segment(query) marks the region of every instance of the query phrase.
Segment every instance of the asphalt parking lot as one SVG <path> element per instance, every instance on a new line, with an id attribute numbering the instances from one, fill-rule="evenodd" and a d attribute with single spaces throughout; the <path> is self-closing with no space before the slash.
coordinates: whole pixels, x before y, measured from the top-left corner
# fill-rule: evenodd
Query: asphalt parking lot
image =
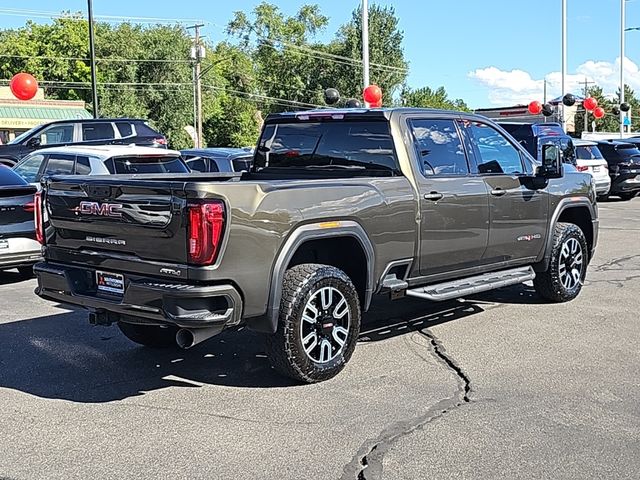
<path id="1" fill-rule="evenodd" d="M 442 305 L 405 300 L 390 306 L 378 305 L 366 318 L 360 343 L 348 367 L 335 379 L 318 385 L 296 386 L 272 372 L 265 357 L 261 336 L 245 331 L 226 333 L 188 351 L 151 351 L 130 343 L 116 328 L 90 327 L 85 314 L 43 301 L 33 295 L 34 280 L 23 281 L 13 273 L 0 274 L 0 478 L 23 479 L 197 478 L 222 479 L 302 479 L 593 478 L 640 479 L 640 324 L 637 302 L 640 286 L 640 200 L 601 203 L 600 243 L 581 296 L 570 304 L 552 305 L 541 303 L 530 286 L 518 286 Z"/>

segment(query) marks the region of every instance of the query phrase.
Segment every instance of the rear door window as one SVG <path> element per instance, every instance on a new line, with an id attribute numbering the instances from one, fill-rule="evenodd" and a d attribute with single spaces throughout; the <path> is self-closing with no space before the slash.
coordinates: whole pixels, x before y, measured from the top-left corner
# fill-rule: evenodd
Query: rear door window
<path id="1" fill-rule="evenodd" d="M 186 165 L 180 157 L 164 155 L 156 156 L 129 156 L 113 157 L 110 162 L 106 162 L 107 167 L 111 173 L 119 174 L 150 173 L 188 173 L 189 171 Z"/>
<path id="2" fill-rule="evenodd" d="M 424 175 L 428 176 L 435 175 L 465 175 L 469 173 L 468 165 L 462 142 L 454 120 L 434 119 L 417 119 L 410 122 L 421 168 Z"/>
<path id="3" fill-rule="evenodd" d="M 600 151 L 597 146 L 593 145 L 585 145 L 581 146 L 576 146 L 576 153 L 577 159 L 582 160 L 593 160 L 604 159 Z"/>
<path id="4" fill-rule="evenodd" d="M 52 153 L 53 154 L 49 154 L 47 162 L 44 170 L 43 175 L 69 175 L 74 173 L 75 156 Z"/>
<path id="5" fill-rule="evenodd" d="M 113 127 L 111 123 L 105 122 L 90 122 L 82 125 L 82 131 L 83 141 L 113 140 L 115 137 Z"/>

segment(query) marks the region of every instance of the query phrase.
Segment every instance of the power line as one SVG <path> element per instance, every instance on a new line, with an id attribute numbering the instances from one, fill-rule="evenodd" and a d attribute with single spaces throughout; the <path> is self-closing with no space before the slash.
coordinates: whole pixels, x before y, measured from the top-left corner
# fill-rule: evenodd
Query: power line
<path id="1" fill-rule="evenodd" d="M 9 8 L 8 8 L 0 8 L 0 14 L 11 16 L 42 18 L 60 18 L 73 20 L 86 21 L 86 12 L 80 11 L 76 13 L 62 13 L 50 11 Z M 93 18 L 99 19 L 108 23 L 129 23 L 133 21 L 140 23 L 147 23 L 151 24 L 158 23 L 176 24 L 187 23 L 192 23 L 200 20 L 194 19 L 173 19 L 158 17 L 138 17 L 109 15 L 97 15 Z"/>
<path id="2" fill-rule="evenodd" d="M 119 62 L 160 63 L 175 63 L 190 64 L 191 60 L 179 59 L 138 59 L 116 58 L 97 58 L 96 61 L 103 62 Z M 0 58 L 32 59 L 49 60 L 80 61 L 89 61 L 89 58 L 81 57 L 67 57 L 55 56 L 37 55 L 33 56 L 29 55 L 14 55 L 0 54 Z"/>

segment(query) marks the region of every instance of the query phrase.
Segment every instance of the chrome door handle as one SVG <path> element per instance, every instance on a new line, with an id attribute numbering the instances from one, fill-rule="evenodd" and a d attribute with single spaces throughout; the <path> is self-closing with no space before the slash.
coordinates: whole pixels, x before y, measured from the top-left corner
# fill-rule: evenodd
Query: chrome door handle
<path id="1" fill-rule="evenodd" d="M 428 200 L 435 201 L 439 200 L 443 198 L 443 194 L 441 193 L 435 192 L 431 192 L 429 193 L 424 195 L 424 199 Z"/>
<path id="2" fill-rule="evenodd" d="M 506 194 L 507 192 L 507 191 L 500 188 L 495 188 L 497 189 L 492 189 L 490 193 L 495 196 L 502 196 Z"/>

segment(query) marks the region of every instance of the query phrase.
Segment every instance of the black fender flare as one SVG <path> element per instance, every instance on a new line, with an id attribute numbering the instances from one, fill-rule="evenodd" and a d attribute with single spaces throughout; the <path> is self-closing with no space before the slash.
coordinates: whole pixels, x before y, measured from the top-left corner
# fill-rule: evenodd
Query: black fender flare
<path id="1" fill-rule="evenodd" d="M 597 242 L 598 232 L 598 221 L 597 208 L 587 198 L 581 197 L 569 197 L 561 200 L 556 207 L 548 225 L 547 234 L 543 256 L 536 270 L 546 270 L 550 262 L 550 258 L 553 244 L 553 231 L 562 213 L 569 209 L 577 207 L 587 207 L 590 213 L 591 219 L 591 223 L 593 227 L 593 244 L 592 249 L 594 249 Z M 589 252 L 590 256 L 593 254 Z"/>
<path id="2" fill-rule="evenodd" d="M 349 236 L 355 238 L 360 244 L 366 256 L 367 266 L 367 278 L 364 303 L 362 307 L 365 312 L 369 307 L 375 286 L 374 270 L 375 262 L 375 252 L 371 241 L 362 226 L 354 221 L 334 220 L 302 225 L 296 228 L 290 233 L 279 252 L 273 264 L 270 279 L 269 296 L 266 314 L 262 322 L 256 322 L 262 326 L 255 325 L 261 331 L 276 332 L 279 313 L 279 309 L 282 293 L 282 286 L 286 269 L 296 251 L 304 242 L 311 240 Z"/>

